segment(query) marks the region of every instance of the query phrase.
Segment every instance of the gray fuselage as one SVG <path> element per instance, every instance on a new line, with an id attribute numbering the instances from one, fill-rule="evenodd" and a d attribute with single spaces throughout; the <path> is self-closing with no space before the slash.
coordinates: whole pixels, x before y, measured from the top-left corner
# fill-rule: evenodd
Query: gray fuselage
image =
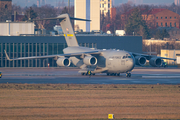
<path id="1" fill-rule="evenodd" d="M 135 60 L 134 58 L 129 52 L 120 50 L 101 50 L 93 49 L 85 47 L 68 47 L 63 50 L 64 54 L 72 53 L 89 52 L 98 51 L 101 53 L 98 55 L 91 55 L 97 58 L 97 65 L 93 67 L 100 68 L 104 68 L 108 69 L 105 71 L 108 73 L 124 73 L 129 72 L 134 68 L 135 64 Z M 82 68 L 83 64 L 84 66 L 83 59 L 83 58 L 74 57 L 70 57 L 72 63 L 78 67 Z"/>

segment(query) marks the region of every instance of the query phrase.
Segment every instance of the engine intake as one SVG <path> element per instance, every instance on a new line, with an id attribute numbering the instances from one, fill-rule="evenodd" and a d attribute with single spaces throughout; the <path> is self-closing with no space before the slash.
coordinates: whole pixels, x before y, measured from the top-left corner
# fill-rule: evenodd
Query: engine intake
<path id="1" fill-rule="evenodd" d="M 135 59 L 136 65 L 144 66 L 146 63 L 146 58 L 142 56 L 136 56 Z"/>
<path id="2" fill-rule="evenodd" d="M 57 64 L 57 65 L 65 67 L 63 66 L 70 66 L 71 62 L 68 58 L 62 57 L 63 58 L 58 58 L 56 62 Z"/>
<path id="3" fill-rule="evenodd" d="M 97 58 L 93 56 L 86 56 L 83 60 L 84 64 L 89 65 L 90 66 L 98 64 L 97 63 Z"/>
<path id="4" fill-rule="evenodd" d="M 161 66 L 162 62 L 163 61 L 159 58 L 151 58 L 149 62 L 151 66 L 156 67 L 157 67 Z"/>

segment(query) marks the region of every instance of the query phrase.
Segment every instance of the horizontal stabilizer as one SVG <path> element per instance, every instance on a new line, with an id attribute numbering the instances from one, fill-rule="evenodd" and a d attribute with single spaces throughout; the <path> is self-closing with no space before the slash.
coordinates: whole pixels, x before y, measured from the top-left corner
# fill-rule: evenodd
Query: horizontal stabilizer
<path id="1" fill-rule="evenodd" d="M 66 18 L 66 16 L 65 15 L 67 14 L 62 14 L 62 15 L 57 16 L 59 17 L 49 18 L 37 19 L 29 20 L 31 21 L 35 21 L 48 20 L 60 20 L 60 21 Z M 79 18 L 69 17 L 71 20 L 75 20 L 86 21 L 90 21 L 92 20 L 83 19 Z"/>
<path id="2" fill-rule="evenodd" d="M 86 21 L 92 21 L 87 19 L 82 19 L 78 18 L 70 17 L 71 20 L 75 20 Z"/>

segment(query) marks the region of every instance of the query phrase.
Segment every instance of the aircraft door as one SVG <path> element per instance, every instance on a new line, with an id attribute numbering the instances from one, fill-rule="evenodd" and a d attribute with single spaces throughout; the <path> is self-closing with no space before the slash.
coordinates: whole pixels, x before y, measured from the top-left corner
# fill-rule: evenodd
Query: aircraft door
<path id="1" fill-rule="evenodd" d="M 107 66 L 110 70 L 112 67 L 112 63 L 111 65 L 112 60 L 111 59 L 107 59 Z"/>
<path id="2" fill-rule="evenodd" d="M 121 60 L 121 65 L 124 66 L 125 64 L 125 60 Z"/>
<path id="3" fill-rule="evenodd" d="M 122 65 L 121 64 L 121 59 L 116 59 L 114 62 L 114 70 L 119 71 L 120 70 Z"/>

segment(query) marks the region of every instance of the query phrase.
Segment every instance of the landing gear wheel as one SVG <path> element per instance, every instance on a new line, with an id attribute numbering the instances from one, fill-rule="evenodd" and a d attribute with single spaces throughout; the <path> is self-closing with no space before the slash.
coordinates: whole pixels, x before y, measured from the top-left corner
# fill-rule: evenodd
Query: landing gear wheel
<path id="1" fill-rule="evenodd" d="M 126 73 L 126 77 L 131 77 L 131 73 Z"/>
<path id="2" fill-rule="evenodd" d="M 116 73 L 112 73 L 114 74 L 115 77 L 116 75 Z"/>
<path id="3" fill-rule="evenodd" d="M 85 75 L 85 73 L 81 73 L 81 75 Z"/>
<path id="4" fill-rule="evenodd" d="M 118 73 L 117 76 L 120 76 L 120 73 Z"/>
<path id="5" fill-rule="evenodd" d="M 92 73 L 93 77 L 95 74 L 96 73 Z"/>
<path id="6" fill-rule="evenodd" d="M 111 74 L 107 73 L 107 77 L 108 76 Z"/>

